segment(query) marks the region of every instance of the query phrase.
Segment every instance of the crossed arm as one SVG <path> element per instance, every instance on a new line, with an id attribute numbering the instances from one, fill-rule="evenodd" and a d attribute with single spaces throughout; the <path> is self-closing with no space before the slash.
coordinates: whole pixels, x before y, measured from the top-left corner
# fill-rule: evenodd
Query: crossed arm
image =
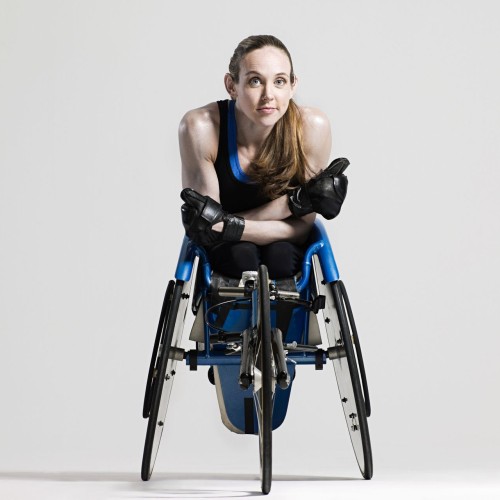
<path id="1" fill-rule="evenodd" d="M 182 165 L 182 180 L 183 188 L 190 188 L 203 195 L 207 195 L 216 201 L 220 202 L 218 181 L 214 166 L 217 153 L 219 120 L 217 104 L 213 103 L 204 107 L 188 112 L 181 122 L 179 130 L 179 140 Z M 242 239 L 262 246 L 277 241 L 291 241 L 299 244 L 305 241 L 315 218 L 314 212 L 299 218 L 292 215 L 288 207 L 287 197 L 285 195 L 256 208 L 236 214 L 246 219 Z M 304 138 L 305 150 L 312 176 L 324 168 L 328 161 L 331 148 L 331 135 L 329 121 L 321 112 L 308 108 L 303 108 L 304 124 Z M 222 231 L 222 222 L 212 226 L 215 231 Z"/>

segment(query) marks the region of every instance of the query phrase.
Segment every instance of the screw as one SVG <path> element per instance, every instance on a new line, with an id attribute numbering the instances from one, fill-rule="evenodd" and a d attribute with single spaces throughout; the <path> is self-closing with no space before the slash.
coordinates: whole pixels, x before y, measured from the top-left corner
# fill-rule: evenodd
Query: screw
<path id="1" fill-rule="evenodd" d="M 159 421 L 158 424 L 158 426 L 162 427 L 164 424 L 164 422 L 163 421 Z"/>
<path id="2" fill-rule="evenodd" d="M 341 399 L 342 402 L 345 403 L 349 400 L 348 399 L 344 397 L 344 398 Z"/>

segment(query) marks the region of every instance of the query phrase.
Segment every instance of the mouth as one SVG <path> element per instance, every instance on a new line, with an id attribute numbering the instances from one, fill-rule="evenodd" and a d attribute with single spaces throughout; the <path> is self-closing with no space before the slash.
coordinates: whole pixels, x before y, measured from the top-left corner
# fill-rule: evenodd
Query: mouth
<path id="1" fill-rule="evenodd" d="M 277 108 L 271 107 L 260 107 L 262 108 L 257 108 L 257 111 L 264 114 L 270 114 L 277 110 Z"/>

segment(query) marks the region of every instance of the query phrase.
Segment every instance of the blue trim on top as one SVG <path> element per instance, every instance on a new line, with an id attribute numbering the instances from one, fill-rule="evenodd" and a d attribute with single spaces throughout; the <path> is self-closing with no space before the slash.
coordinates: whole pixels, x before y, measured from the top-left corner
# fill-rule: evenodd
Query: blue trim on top
<path id="1" fill-rule="evenodd" d="M 302 264 L 302 276 L 296 284 L 298 292 L 302 291 L 308 286 L 312 265 L 312 257 L 315 253 L 318 255 L 324 278 L 326 283 L 331 283 L 339 280 L 339 273 L 332 248 L 325 228 L 323 224 L 320 220 L 316 219 L 312 229 L 311 242 L 305 253 Z M 200 260 L 199 265 L 202 265 L 202 274 L 205 286 L 209 288 L 211 280 L 211 268 L 207 254 L 204 248 L 195 244 L 186 236 L 184 236 L 176 269 L 175 276 L 176 280 L 189 281 L 191 278 L 194 260 L 197 255 Z"/>
<path id="2" fill-rule="evenodd" d="M 233 174 L 238 181 L 245 183 L 251 183 L 251 179 L 242 169 L 239 162 L 237 147 L 237 132 L 235 112 L 235 101 L 231 100 L 230 99 L 228 107 L 228 147 L 230 164 Z"/>
<path id="3" fill-rule="evenodd" d="M 202 265 L 202 273 L 205 286 L 208 290 L 211 280 L 211 268 L 206 251 L 203 247 L 197 245 L 186 236 L 184 236 L 183 242 L 181 248 L 175 273 L 175 278 L 185 282 L 190 281 L 195 257 L 198 256 L 200 260 L 199 265 Z"/>
<path id="4" fill-rule="evenodd" d="M 316 219 L 312 231 L 312 243 L 306 251 L 302 265 L 302 275 L 296 286 L 299 292 L 305 289 L 309 281 L 312 264 L 312 257 L 315 253 L 318 255 L 325 282 L 330 283 L 339 280 L 339 273 L 332 248 L 324 226 L 320 220 Z"/>
<path id="5" fill-rule="evenodd" d="M 322 222 L 316 219 L 313 230 L 314 231 L 313 235 L 317 241 L 322 241 L 323 245 L 318 252 L 318 255 L 323 273 L 326 282 L 329 283 L 339 280 L 339 272 L 336 263 L 333 250 L 330 243 L 326 230 Z"/>

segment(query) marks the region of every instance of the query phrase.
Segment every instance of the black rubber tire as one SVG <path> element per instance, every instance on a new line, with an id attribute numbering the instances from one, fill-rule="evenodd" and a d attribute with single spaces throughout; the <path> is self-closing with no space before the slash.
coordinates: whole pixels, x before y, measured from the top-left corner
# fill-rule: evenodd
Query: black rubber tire
<path id="1" fill-rule="evenodd" d="M 146 481 L 150 479 L 152 473 L 162 434 L 169 399 L 175 373 L 175 366 L 176 362 L 171 355 L 171 349 L 173 336 L 183 289 L 183 281 L 177 281 L 173 288 L 168 314 L 162 324 L 161 341 L 161 352 L 157 364 L 157 375 L 155 384 L 153 386 L 151 398 L 152 402 L 150 410 L 142 462 L 141 473 L 142 480 Z"/>
<path id="2" fill-rule="evenodd" d="M 157 380 L 159 364 L 158 350 L 164 327 L 170 308 L 172 300 L 172 294 L 175 283 L 172 279 L 168 284 L 165 294 L 158 325 L 148 373 L 143 408 L 143 418 L 149 418 L 152 401 L 152 397 Z"/>
<path id="3" fill-rule="evenodd" d="M 353 338 L 353 343 L 358 364 L 359 372 L 361 378 L 361 382 L 363 390 L 364 401 L 365 403 L 366 416 L 370 418 L 371 412 L 371 405 L 365 368 L 359 338 L 356 327 L 352 310 L 345 286 L 343 282 L 339 280 L 338 282 L 340 286 L 342 296 L 346 309 Z"/>
<path id="4" fill-rule="evenodd" d="M 257 355 L 255 365 L 261 372 L 261 388 L 254 395 L 258 419 L 261 480 L 261 489 L 263 494 L 268 494 L 271 488 L 272 478 L 272 424 L 273 402 L 272 352 L 271 339 L 271 317 L 268 279 L 268 271 L 266 266 L 262 265 L 259 269 L 257 335 L 257 345 L 255 351 Z"/>
<path id="5" fill-rule="evenodd" d="M 342 282 L 337 281 L 331 283 L 331 287 L 339 321 L 342 344 L 345 350 L 345 356 L 347 360 L 350 381 L 340 381 L 337 373 L 337 379 L 343 404 L 347 405 L 347 399 L 342 393 L 342 384 L 351 384 L 354 398 L 355 408 L 355 412 L 351 413 L 344 408 L 344 412 L 346 417 L 346 421 L 355 453 L 361 473 L 365 479 L 371 479 L 373 474 L 373 466 L 371 445 L 367 420 L 366 407 L 359 375 L 359 368 L 354 350 L 349 318 L 346 312 L 346 305 Z M 360 434 L 362 451 L 355 444 L 354 438 L 359 430 Z M 352 400 L 348 403 L 352 406 Z M 356 429 L 352 430 L 355 425 Z M 355 413 L 354 417 L 351 416 Z"/>

